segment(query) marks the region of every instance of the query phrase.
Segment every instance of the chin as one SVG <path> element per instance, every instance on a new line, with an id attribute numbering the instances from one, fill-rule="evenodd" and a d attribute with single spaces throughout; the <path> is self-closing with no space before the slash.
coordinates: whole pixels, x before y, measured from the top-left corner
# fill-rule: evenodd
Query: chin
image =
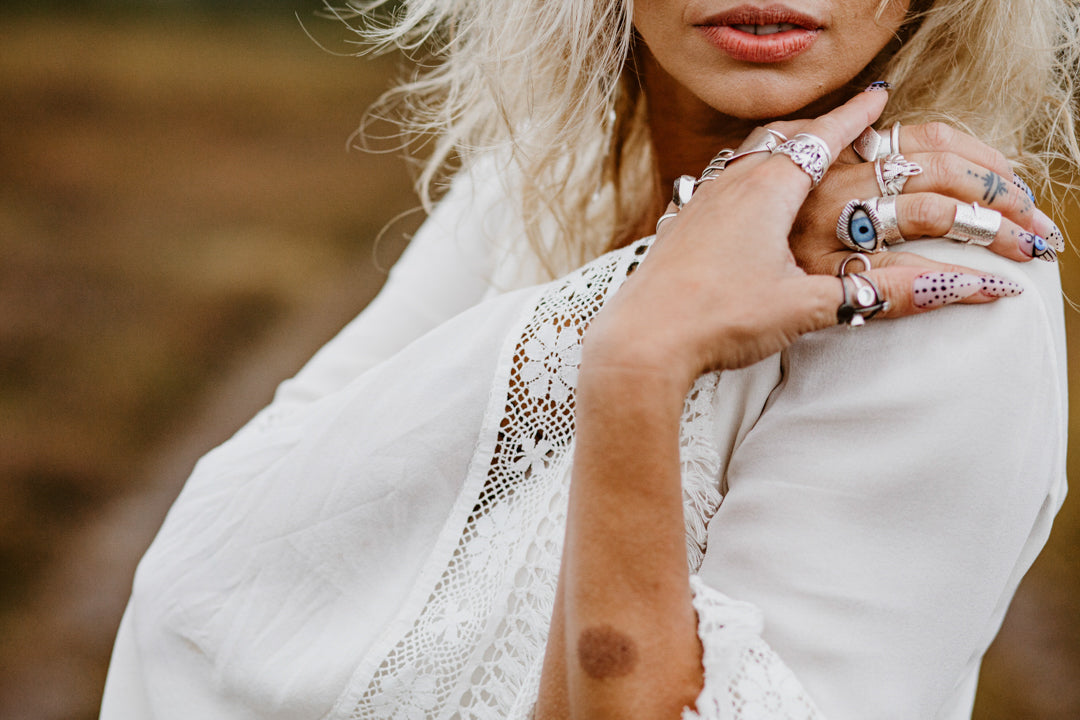
<path id="1" fill-rule="evenodd" d="M 711 98 L 703 98 L 714 110 L 725 116 L 754 121 L 813 116 L 819 114 L 816 110 L 829 102 L 829 98 L 835 91 L 824 91 L 820 94 L 801 91 L 794 91 L 789 88 L 777 87 L 774 83 L 767 92 L 758 87 L 748 92 L 723 93 Z"/>

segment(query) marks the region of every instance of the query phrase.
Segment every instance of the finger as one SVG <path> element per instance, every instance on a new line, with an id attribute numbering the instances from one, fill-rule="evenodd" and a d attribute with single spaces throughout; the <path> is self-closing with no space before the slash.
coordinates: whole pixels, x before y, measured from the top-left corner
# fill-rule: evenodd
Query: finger
<path id="1" fill-rule="evenodd" d="M 907 240 L 943 237 L 952 230 L 959 203 L 954 199 L 934 193 L 905 194 L 896 197 L 896 213 L 899 232 Z M 991 251 L 1008 258 L 1019 261 L 1026 261 L 1036 258 L 1050 262 L 1057 260 L 1057 253 L 1043 237 L 1029 231 L 1007 218 L 1002 218 L 1000 227 L 995 237 L 988 247 Z"/>
<path id="2" fill-rule="evenodd" d="M 1049 217 L 1036 208 L 1028 193 L 1018 185 L 1002 176 L 955 153 L 919 153 L 904 155 L 905 159 L 918 165 L 922 172 L 907 179 L 903 187 L 905 193 L 931 192 L 950 196 L 966 203 L 975 202 L 998 211 L 1017 225 L 1049 241 L 1059 253 L 1064 250 L 1063 236 Z M 881 191 L 877 176 L 879 171 L 874 164 L 866 164 L 864 186 L 867 192 Z"/>
<path id="3" fill-rule="evenodd" d="M 825 143 L 832 158 L 836 158 L 844 147 L 850 144 L 856 137 L 879 117 L 888 98 L 887 92 L 862 92 L 828 113 L 806 123 L 801 132 L 815 136 Z M 781 153 L 775 153 L 760 165 L 761 172 L 766 173 L 769 184 L 791 190 L 801 187 L 806 194 L 812 188 L 811 175 L 790 157 Z"/>
<path id="4" fill-rule="evenodd" d="M 903 268 L 914 271 L 914 276 L 930 277 L 934 275 L 956 275 L 961 274 L 979 278 L 979 286 L 977 291 L 960 293 L 961 297 L 956 302 L 967 304 L 977 304 L 991 302 L 1001 297 L 1014 296 L 1023 292 L 1022 286 L 1007 278 L 956 264 L 938 262 L 912 253 L 892 251 L 865 256 L 871 261 L 871 268 L 866 268 L 858 262 L 849 265 L 846 270 L 856 272 L 862 272 L 872 269 Z M 846 253 L 837 260 L 835 274 L 840 274 L 840 263 L 851 254 Z M 894 309 L 883 315 L 887 317 L 900 316 Z M 923 299 L 925 292 L 917 297 Z"/>
<path id="5" fill-rule="evenodd" d="M 1005 178 L 1011 178 L 1013 174 L 1009 162 L 1002 153 L 968 134 L 941 122 L 933 122 L 919 125 L 903 125 L 900 129 L 900 148 L 892 150 L 907 155 L 917 153 L 933 152 L 938 153 L 951 153 L 964 158 Z"/>
<path id="6" fill-rule="evenodd" d="M 1024 288 L 1020 284 L 999 276 L 989 275 L 973 269 L 954 266 L 946 270 L 927 270 L 921 267 L 905 265 L 896 265 L 888 267 L 875 269 L 864 274 L 877 285 L 882 296 L 888 300 L 889 308 L 877 317 L 894 318 L 923 313 L 953 304 L 978 304 L 995 301 L 1004 297 L 1012 297 L 1022 294 Z"/>

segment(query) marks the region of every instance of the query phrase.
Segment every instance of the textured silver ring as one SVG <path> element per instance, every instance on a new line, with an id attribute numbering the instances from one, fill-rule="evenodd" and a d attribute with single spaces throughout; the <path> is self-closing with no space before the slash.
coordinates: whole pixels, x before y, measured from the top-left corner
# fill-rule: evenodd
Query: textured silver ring
<path id="1" fill-rule="evenodd" d="M 817 187 L 832 161 L 831 153 L 825 141 L 814 135 L 807 133 L 799 133 L 773 150 L 773 154 L 782 154 L 786 156 L 810 177 L 813 187 Z"/>
<path id="2" fill-rule="evenodd" d="M 990 245 L 996 237 L 1001 225 L 1002 217 L 1000 212 L 987 208 L 980 207 L 977 202 L 970 205 L 962 204 L 957 205 L 953 222 L 949 232 L 945 234 L 945 238 L 968 244 L 983 246 Z"/>
<path id="3" fill-rule="evenodd" d="M 875 211 L 880 224 L 877 229 L 880 241 L 885 245 L 893 245 L 906 241 L 900 232 L 897 211 L 897 200 L 895 196 L 873 198 L 864 202 Z"/>
<path id="4" fill-rule="evenodd" d="M 762 152 L 772 153 L 780 144 L 789 141 L 786 135 L 774 130 L 760 126 L 752 131 L 743 142 L 726 161 L 725 167 L 730 165 L 738 159 L 751 154 Z"/>
<path id="5" fill-rule="evenodd" d="M 889 153 L 901 154 L 900 141 L 900 131 L 901 125 L 899 122 L 895 122 L 892 126 L 890 132 L 890 146 Z"/>
<path id="6" fill-rule="evenodd" d="M 875 176 L 881 196 L 891 196 L 901 194 L 908 179 L 923 172 L 923 168 L 916 163 L 905 159 L 900 153 L 893 153 L 874 161 Z"/>

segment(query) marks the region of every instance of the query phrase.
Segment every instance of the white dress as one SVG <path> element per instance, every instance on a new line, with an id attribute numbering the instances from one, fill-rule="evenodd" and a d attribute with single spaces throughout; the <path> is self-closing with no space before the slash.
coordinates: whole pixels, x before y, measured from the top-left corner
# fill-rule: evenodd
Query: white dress
<path id="1" fill-rule="evenodd" d="M 552 284 L 504 292 L 530 283 L 537 267 L 524 252 L 507 260 L 498 247 L 522 247 L 505 213 L 500 184 L 482 176 L 476 183 L 461 179 L 418 234 L 374 303 L 278 392 L 272 405 L 200 463 L 143 562 L 118 637 L 103 705 L 102 718 L 525 718 L 534 699 L 561 548 L 579 329 L 640 257 L 648 241 L 609 255 Z M 1057 268 L 1045 263 L 1014 264 L 975 248 L 934 240 L 904 248 L 1010 277 L 1027 287 L 1024 295 L 985 306 L 945 308 L 928 315 L 819 332 L 748 369 L 702 377 L 686 400 L 682 437 L 688 551 L 705 655 L 706 685 L 690 718 L 969 718 L 980 663 L 1019 581 L 1043 545 L 1065 492 L 1065 345 Z"/>

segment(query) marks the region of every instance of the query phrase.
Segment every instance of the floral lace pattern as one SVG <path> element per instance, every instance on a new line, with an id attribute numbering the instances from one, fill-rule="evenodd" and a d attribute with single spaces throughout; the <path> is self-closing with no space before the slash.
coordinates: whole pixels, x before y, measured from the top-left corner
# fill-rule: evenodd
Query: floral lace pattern
<path id="1" fill-rule="evenodd" d="M 398 627 L 383 653 L 359 671 L 331 715 L 352 720 L 430 720 L 445 718 L 529 718 L 537 693 L 562 553 L 574 436 L 574 401 L 582 338 L 592 318 L 648 251 L 651 238 L 604 256 L 550 287 L 525 317 L 502 378 L 497 378 L 495 392 L 506 401 L 491 405 L 473 464 L 483 475 L 479 491 L 444 565 L 428 577 L 435 579 L 421 610 Z M 680 435 L 688 559 L 692 571 L 701 566 L 706 540 L 706 526 L 722 500 L 719 488 L 719 455 L 711 439 L 711 411 L 718 375 L 700 377 L 686 398 Z M 483 454 L 485 446 L 491 448 L 490 461 Z"/>
<path id="2" fill-rule="evenodd" d="M 763 620 L 760 610 L 750 604 L 734 601 L 708 586 L 695 575 L 690 578 L 694 606 L 698 616 L 698 633 L 704 649 L 703 661 L 705 685 L 696 702 L 696 709 L 686 708 L 681 720 L 824 720 L 822 715 L 792 672 L 762 638 Z"/>

